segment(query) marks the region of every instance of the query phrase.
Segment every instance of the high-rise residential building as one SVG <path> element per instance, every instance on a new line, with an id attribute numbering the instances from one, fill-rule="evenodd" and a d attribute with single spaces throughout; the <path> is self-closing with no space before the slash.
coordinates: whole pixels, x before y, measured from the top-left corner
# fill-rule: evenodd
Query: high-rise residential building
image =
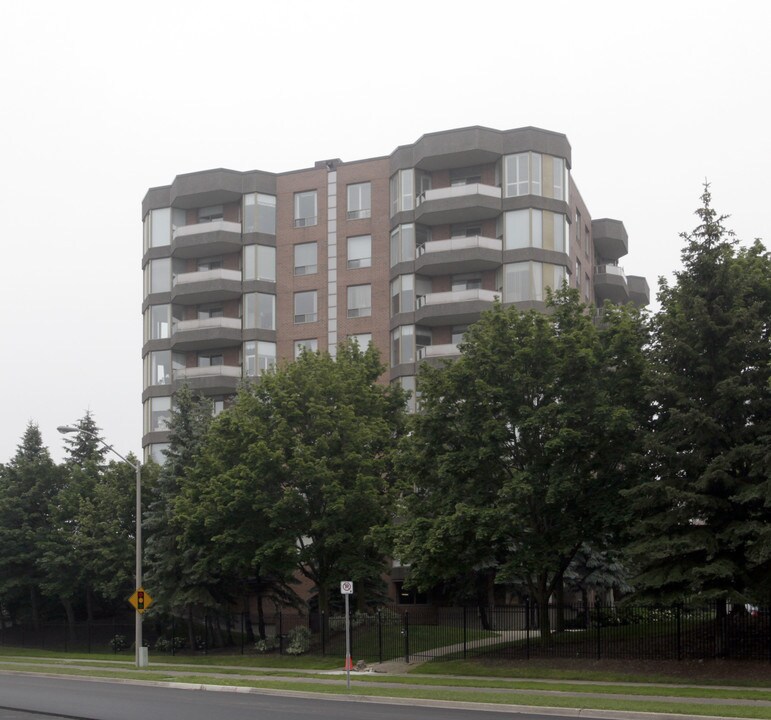
<path id="1" fill-rule="evenodd" d="M 620 220 L 593 219 L 572 179 L 571 147 L 565 135 L 531 127 L 505 131 L 473 127 L 427 134 L 385 156 L 345 162 L 338 159 L 318 161 L 313 167 L 279 173 L 218 169 L 179 175 L 170 185 L 149 189 L 143 201 L 144 248 L 143 445 L 146 454 L 162 462 L 174 389 L 184 382 L 213 398 L 215 413 L 225 406 L 243 378 L 257 377 L 279 359 L 294 359 L 304 348 L 334 352 L 339 341 L 352 336 L 363 346 L 372 341 L 389 364 L 388 379 L 414 391 L 418 365 L 455 355 L 464 332 L 495 299 L 526 308 L 544 308 L 546 287 L 558 288 L 565 279 L 586 301 L 648 304 L 650 291 L 644 277 L 626 275 L 617 262 L 628 252 L 627 232 Z"/>

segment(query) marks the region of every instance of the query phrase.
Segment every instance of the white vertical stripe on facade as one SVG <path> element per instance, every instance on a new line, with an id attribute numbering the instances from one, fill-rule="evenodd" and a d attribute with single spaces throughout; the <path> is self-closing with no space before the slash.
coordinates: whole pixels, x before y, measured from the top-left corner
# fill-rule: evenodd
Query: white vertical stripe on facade
<path id="1" fill-rule="evenodd" d="M 337 269 L 336 265 L 337 251 L 337 204 L 336 171 L 328 172 L 327 215 L 328 279 L 327 295 L 328 315 L 327 319 L 328 329 L 327 347 L 329 354 L 336 357 L 337 337 Z"/>

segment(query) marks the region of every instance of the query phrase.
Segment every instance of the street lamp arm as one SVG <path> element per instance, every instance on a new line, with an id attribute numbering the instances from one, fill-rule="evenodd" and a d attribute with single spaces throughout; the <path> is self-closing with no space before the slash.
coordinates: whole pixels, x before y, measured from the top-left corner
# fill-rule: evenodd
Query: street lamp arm
<path id="1" fill-rule="evenodd" d="M 102 444 L 106 448 L 129 465 L 135 470 L 138 470 L 138 463 L 136 464 L 127 459 L 112 446 L 107 443 L 97 434 L 84 429 L 71 426 L 58 426 L 56 430 L 62 434 L 81 433 L 88 435 L 92 437 Z"/>

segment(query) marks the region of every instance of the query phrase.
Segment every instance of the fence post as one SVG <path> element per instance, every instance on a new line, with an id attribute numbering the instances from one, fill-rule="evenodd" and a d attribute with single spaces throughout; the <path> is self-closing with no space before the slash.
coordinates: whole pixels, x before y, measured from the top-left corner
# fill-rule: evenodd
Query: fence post
<path id="1" fill-rule="evenodd" d="M 112 638 L 113 642 L 111 643 L 113 647 L 113 651 L 116 655 L 118 651 L 117 648 L 117 642 L 115 642 L 116 634 L 116 619 L 114 615 L 113 617 Z"/>
<path id="2" fill-rule="evenodd" d="M 378 636 L 379 663 L 383 663 L 383 653 L 382 630 L 382 615 L 381 610 L 379 607 L 377 610 Z"/>
<path id="3" fill-rule="evenodd" d="M 404 637 L 404 649 L 405 663 L 409 664 L 410 660 L 409 645 L 409 613 L 405 611 L 404 617 L 402 633 Z"/>
<path id="4" fill-rule="evenodd" d="M 463 606 L 463 659 L 465 660 L 467 657 L 467 608 L 465 604 Z"/>
<path id="5" fill-rule="evenodd" d="M 245 645 L 244 644 L 245 622 L 245 615 L 244 611 L 241 611 L 240 616 L 240 626 L 241 648 L 241 654 L 244 655 L 244 649 Z"/>
<path id="6" fill-rule="evenodd" d="M 172 610 L 171 621 L 171 655 L 175 657 L 175 617 Z"/>
<path id="7" fill-rule="evenodd" d="M 597 659 L 599 660 L 601 657 L 601 604 L 598 598 L 595 603 L 597 612 L 596 616 L 597 636 Z"/>
<path id="8" fill-rule="evenodd" d="M 678 661 L 683 659 L 682 647 L 681 626 L 681 614 L 682 604 L 678 603 L 676 607 L 676 617 L 677 639 L 677 657 Z"/>
<path id="9" fill-rule="evenodd" d="M 283 656 L 283 622 L 282 613 L 280 610 L 278 614 L 279 626 L 279 654 Z"/>
<path id="10" fill-rule="evenodd" d="M 89 655 L 92 651 L 91 646 L 91 621 L 87 619 L 87 649 Z"/>
<path id="11" fill-rule="evenodd" d="M 525 612 L 526 646 L 526 659 L 529 660 L 530 658 L 530 602 L 528 597 L 525 601 Z"/>
<path id="12" fill-rule="evenodd" d="M 320 610 L 321 635 L 322 649 L 322 656 L 326 656 L 326 616 L 324 611 Z"/>
<path id="13" fill-rule="evenodd" d="M 209 619 L 208 617 L 208 613 L 204 613 L 204 655 L 208 655 L 208 623 Z"/>

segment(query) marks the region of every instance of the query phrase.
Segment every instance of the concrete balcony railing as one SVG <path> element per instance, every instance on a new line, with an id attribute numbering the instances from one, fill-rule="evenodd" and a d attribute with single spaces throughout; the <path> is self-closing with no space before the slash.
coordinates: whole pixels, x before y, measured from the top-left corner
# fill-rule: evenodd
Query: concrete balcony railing
<path id="1" fill-rule="evenodd" d="M 240 235 L 241 231 L 241 224 L 236 222 L 221 220 L 215 220 L 213 221 L 181 226 L 176 226 L 173 228 L 172 239 L 176 240 L 180 238 L 218 232 L 235 233 Z"/>
<path id="2" fill-rule="evenodd" d="M 212 365 L 214 366 L 181 368 L 174 370 L 174 380 L 188 380 L 200 378 L 240 378 L 242 373 L 241 368 L 236 366 L 220 365 Z"/>
<path id="3" fill-rule="evenodd" d="M 172 333 L 174 334 L 204 330 L 215 329 L 230 329 L 241 330 L 241 318 L 217 317 L 209 318 L 181 321 L 177 321 L 172 324 Z"/>
<path id="4" fill-rule="evenodd" d="M 425 346 L 418 349 L 418 360 L 420 361 L 427 360 L 457 357 L 461 354 L 457 344 L 440 344 L 436 345 Z"/>
<path id="5" fill-rule="evenodd" d="M 625 278 L 625 273 L 623 267 L 611 264 L 607 264 L 603 265 L 599 265 L 595 266 L 595 274 L 604 274 L 613 275 L 618 277 Z"/>
<path id="6" fill-rule="evenodd" d="M 417 247 L 417 256 L 420 257 L 425 254 L 450 252 L 480 248 L 502 252 L 502 240 L 483 236 L 463 236 L 461 237 L 454 237 L 447 239 L 427 242 Z"/>
<path id="7" fill-rule="evenodd" d="M 452 198 L 457 198 L 476 195 L 481 195 L 500 199 L 502 195 L 500 187 L 492 186 L 480 183 L 472 183 L 464 185 L 458 185 L 442 188 L 427 190 L 420 194 L 417 199 L 417 205 L 427 202 Z"/>
<path id="8" fill-rule="evenodd" d="M 426 294 L 417 298 L 417 309 L 429 306 L 444 305 L 460 303 L 481 301 L 491 303 L 500 297 L 500 293 L 491 290 L 479 289 L 471 289 L 467 290 L 455 291 Z"/>
<path id="9" fill-rule="evenodd" d="M 242 275 L 240 271 L 218 268 L 218 269 L 198 271 L 178 274 L 173 277 L 173 286 L 193 283 L 198 283 L 216 281 L 220 280 L 241 282 Z"/>

